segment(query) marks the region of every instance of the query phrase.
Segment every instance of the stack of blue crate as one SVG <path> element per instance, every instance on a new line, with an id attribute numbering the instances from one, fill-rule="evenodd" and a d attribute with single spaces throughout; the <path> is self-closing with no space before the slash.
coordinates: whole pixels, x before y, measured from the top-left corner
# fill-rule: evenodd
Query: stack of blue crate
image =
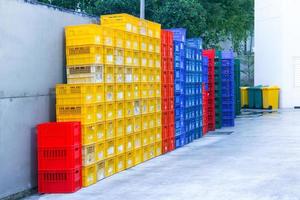
<path id="1" fill-rule="evenodd" d="M 177 28 L 173 29 L 169 29 L 169 31 L 172 31 L 174 35 L 173 39 L 174 41 L 174 92 L 175 92 L 174 96 L 175 106 L 175 148 L 177 148 L 181 147 L 185 145 L 185 126 L 186 128 L 185 121 L 185 106 L 186 102 L 185 95 L 185 78 L 186 74 L 185 67 L 185 49 L 186 33 L 186 29 L 180 28 Z"/>
<path id="2" fill-rule="evenodd" d="M 234 86 L 235 88 L 234 79 L 234 55 L 232 51 L 223 51 L 222 54 L 222 64 L 221 71 L 222 91 L 222 127 L 230 127 L 234 126 L 235 112 L 235 97 L 234 93 L 235 91 Z"/>
<path id="3" fill-rule="evenodd" d="M 185 142 L 186 144 L 191 142 L 195 139 L 202 137 L 202 53 L 200 47 L 197 43 L 196 39 L 193 46 L 190 41 L 186 43 L 185 60 L 186 78 L 185 83 L 186 87 L 185 92 L 186 101 L 185 110 L 186 137 Z"/>
<path id="4" fill-rule="evenodd" d="M 203 56 L 202 61 L 202 80 L 205 85 L 205 88 L 208 92 L 208 70 L 209 60 L 207 56 Z"/>

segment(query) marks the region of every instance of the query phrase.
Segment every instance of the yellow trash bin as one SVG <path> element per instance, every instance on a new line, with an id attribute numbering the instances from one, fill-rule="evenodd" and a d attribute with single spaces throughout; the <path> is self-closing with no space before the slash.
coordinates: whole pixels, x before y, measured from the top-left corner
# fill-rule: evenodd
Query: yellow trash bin
<path id="1" fill-rule="evenodd" d="M 248 93 L 247 91 L 248 87 L 240 87 L 241 97 L 241 108 L 249 107 L 248 106 Z"/>
<path id="2" fill-rule="evenodd" d="M 276 86 L 271 86 L 267 87 L 264 87 L 262 88 L 263 92 L 263 108 L 266 109 L 271 109 L 275 110 L 279 108 L 279 94 L 280 88 Z"/>

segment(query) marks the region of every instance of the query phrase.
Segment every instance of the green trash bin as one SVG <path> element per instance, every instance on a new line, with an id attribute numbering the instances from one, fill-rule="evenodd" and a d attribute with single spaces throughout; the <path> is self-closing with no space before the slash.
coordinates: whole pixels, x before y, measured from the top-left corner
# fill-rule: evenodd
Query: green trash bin
<path id="1" fill-rule="evenodd" d="M 254 104 L 254 108 L 257 109 L 262 109 L 263 107 L 263 100 L 262 89 L 263 87 L 262 86 L 258 86 L 254 88 L 255 106 Z"/>
<path id="2" fill-rule="evenodd" d="M 255 108 L 255 87 L 249 87 L 248 89 L 247 87 L 248 95 L 248 108 L 253 109 Z"/>

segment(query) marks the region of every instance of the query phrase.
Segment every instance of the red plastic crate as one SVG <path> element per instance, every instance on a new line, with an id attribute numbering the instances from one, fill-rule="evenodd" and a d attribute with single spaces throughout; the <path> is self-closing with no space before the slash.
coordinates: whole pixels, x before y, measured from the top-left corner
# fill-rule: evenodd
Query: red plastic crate
<path id="1" fill-rule="evenodd" d="M 167 71 L 168 69 L 168 59 L 163 57 L 161 60 L 161 70 L 163 71 Z"/>
<path id="2" fill-rule="evenodd" d="M 169 141 L 170 140 L 166 139 L 162 141 L 162 153 L 164 154 L 170 151 L 169 146 L 170 146 Z"/>
<path id="3" fill-rule="evenodd" d="M 173 137 L 169 139 L 169 146 L 170 144 L 169 149 L 171 151 L 173 151 L 175 148 L 175 144 L 174 137 Z"/>
<path id="4" fill-rule="evenodd" d="M 174 110 L 174 98 L 172 94 L 172 97 L 169 98 L 169 104 L 168 102 L 169 108 L 170 110 Z"/>
<path id="5" fill-rule="evenodd" d="M 161 44 L 165 45 L 168 44 L 168 38 L 169 36 L 168 31 L 164 30 L 161 30 Z"/>
<path id="6" fill-rule="evenodd" d="M 167 58 L 168 56 L 168 54 L 169 48 L 167 44 L 163 44 L 162 42 L 161 47 L 161 57 L 163 58 Z"/>
<path id="7" fill-rule="evenodd" d="M 162 80 L 162 84 L 167 84 L 169 79 L 168 76 L 168 71 L 164 70 L 163 72 L 162 70 L 162 77 L 161 75 Z"/>
<path id="8" fill-rule="evenodd" d="M 37 144 L 38 148 L 41 147 L 60 147 L 64 146 L 81 145 L 81 126 L 80 122 L 48 122 L 50 123 L 45 123 L 37 125 Z"/>
<path id="9" fill-rule="evenodd" d="M 82 154 L 81 148 L 80 144 L 75 146 L 63 147 L 44 147 L 38 148 L 38 170 L 46 170 L 71 169 L 82 166 Z"/>
<path id="10" fill-rule="evenodd" d="M 169 115 L 169 113 L 167 112 L 163 112 L 162 117 L 162 121 L 163 125 L 168 125 Z"/>
<path id="11" fill-rule="evenodd" d="M 170 71 L 174 71 L 174 62 L 173 57 L 169 57 L 167 60 L 167 64 L 169 72 Z"/>
<path id="12" fill-rule="evenodd" d="M 162 101 L 162 111 L 165 112 L 169 110 L 169 99 L 167 98 L 163 98 Z"/>
<path id="13" fill-rule="evenodd" d="M 166 31 L 167 33 L 167 43 L 169 44 L 173 44 L 173 32 L 171 31 Z"/>
<path id="14" fill-rule="evenodd" d="M 76 168 L 68 170 L 39 170 L 38 173 L 38 192 L 41 193 L 71 193 L 81 189 L 82 186 L 82 182 L 81 167 Z"/>
<path id="15" fill-rule="evenodd" d="M 168 83 L 174 85 L 174 71 L 170 71 L 168 72 L 167 81 Z M 174 94 L 174 91 L 173 92 Z"/>
<path id="16" fill-rule="evenodd" d="M 168 113 L 168 124 L 174 123 L 174 110 L 169 110 Z"/>
<path id="17" fill-rule="evenodd" d="M 163 124 L 162 129 L 162 138 L 163 140 L 168 138 L 168 128 L 169 126 L 165 124 Z"/>
<path id="18" fill-rule="evenodd" d="M 162 92 L 161 90 L 163 97 L 163 98 L 167 98 L 169 96 L 168 93 L 168 84 L 162 84 Z"/>
<path id="19" fill-rule="evenodd" d="M 167 53 L 167 57 L 172 58 L 174 57 L 174 50 L 173 43 L 172 45 L 168 45 Z"/>
<path id="20" fill-rule="evenodd" d="M 172 125 L 171 123 L 168 127 L 168 138 L 174 138 L 175 137 L 175 133 L 174 122 Z"/>
<path id="21" fill-rule="evenodd" d="M 167 92 L 168 97 L 173 97 L 174 95 L 174 84 L 170 84 L 166 85 L 168 86 L 168 94 Z"/>

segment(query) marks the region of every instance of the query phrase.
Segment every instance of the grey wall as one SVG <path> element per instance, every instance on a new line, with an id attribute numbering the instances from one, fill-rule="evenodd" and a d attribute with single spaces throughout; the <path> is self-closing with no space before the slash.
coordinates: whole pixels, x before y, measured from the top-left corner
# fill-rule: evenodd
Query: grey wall
<path id="1" fill-rule="evenodd" d="M 70 25 L 97 22 L 96 18 L 81 15 L 77 13 L 67 12 L 43 5 L 38 5 L 16 0 L 1 0 L 0 3 L 0 198 L 35 187 L 37 186 L 36 155 L 36 135 L 35 126 L 42 122 L 55 120 L 55 97 L 53 91 L 56 83 L 62 83 L 64 79 L 64 26 Z"/>

